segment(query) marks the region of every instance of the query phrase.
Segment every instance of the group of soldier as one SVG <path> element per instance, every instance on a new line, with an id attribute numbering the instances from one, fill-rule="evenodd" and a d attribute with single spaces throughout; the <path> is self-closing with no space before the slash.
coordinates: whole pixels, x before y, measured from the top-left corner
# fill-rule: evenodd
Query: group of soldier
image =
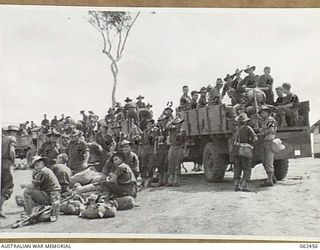
<path id="1" fill-rule="evenodd" d="M 276 88 L 277 100 L 274 99 L 273 85 L 274 81 L 271 75 L 271 68 L 267 66 L 264 69 L 264 74 L 259 76 L 254 74 L 256 67 L 248 65 L 245 70 L 236 69 L 235 73 L 231 75 L 228 73 L 224 79 L 217 78 L 215 86 L 202 87 L 199 91 L 192 91 L 189 97 L 189 88 L 187 85 L 183 86 L 183 92 L 178 110 L 183 111 L 202 108 L 211 105 L 221 105 L 226 93 L 231 100 L 231 105 L 235 111 L 237 126 L 233 135 L 233 157 L 234 169 L 235 191 L 249 191 L 248 184 L 251 176 L 252 162 L 252 156 L 245 156 L 239 154 L 240 146 L 246 146 L 248 151 L 252 150 L 259 137 L 263 144 L 262 161 L 267 174 L 267 180 L 262 186 L 272 187 L 276 182 L 273 163 L 275 154 L 272 149 L 271 144 L 275 138 L 277 126 L 294 126 L 299 125 L 299 100 L 297 96 L 291 92 L 291 84 L 285 83 Z M 240 78 L 243 70 L 247 75 L 244 79 Z M 253 129 L 259 129 L 258 136 Z"/>
<path id="2" fill-rule="evenodd" d="M 142 101 L 143 97 L 139 95 L 137 103 L 128 98 L 124 107 L 119 104 L 113 109 L 109 109 L 105 119 L 101 121 L 91 111 L 89 116 L 82 112 L 83 118 L 81 126 L 70 117 L 63 118 L 59 121 L 49 123 L 45 114 L 40 131 L 41 136 L 45 136 L 46 140 L 29 156 L 30 160 L 29 167 L 33 168 L 32 185 L 23 185 L 24 191 L 24 205 L 27 215 L 31 213 L 33 207 L 40 204 L 48 204 L 52 206 L 52 216 L 51 221 L 55 221 L 59 213 L 59 204 L 61 197 L 71 192 L 73 187 L 70 179 L 88 169 L 92 169 L 101 174 L 101 192 L 104 196 L 117 197 L 130 196 L 135 198 L 139 187 L 150 187 L 156 168 L 160 174 L 155 186 L 179 186 L 180 178 L 180 169 L 183 155 L 184 135 L 181 130 L 182 119 L 178 117 L 173 118 L 173 109 L 168 105 L 156 122 L 153 118 L 150 104 L 145 105 Z M 11 196 L 14 187 L 11 168 L 14 164 L 15 156 L 16 135 L 21 132 L 17 126 L 10 126 L 3 131 L 2 144 L 2 170 L 0 216 L 4 217 L 2 210 L 3 203 Z M 122 132 L 121 120 L 132 121 L 132 127 L 129 133 Z M 95 119 L 96 125 L 92 133 L 82 124 L 87 124 L 91 120 Z"/>
<path id="3" fill-rule="evenodd" d="M 56 220 L 59 213 L 59 203 L 61 195 L 69 192 L 73 188 L 70 182 L 71 177 L 89 168 L 93 168 L 101 174 L 101 192 L 105 195 L 112 197 L 132 196 L 136 197 L 138 189 L 138 183 L 137 179 L 141 180 L 141 186 L 150 187 L 156 169 L 158 173 L 158 186 L 170 186 L 175 187 L 180 185 L 180 177 L 186 138 L 186 131 L 180 128 L 183 120 L 179 114 L 184 110 L 203 108 L 208 105 L 220 105 L 226 93 L 230 98 L 232 105 L 238 113 L 235 119 L 238 124 L 234 134 L 234 167 L 235 191 L 249 191 L 248 184 L 251 174 L 252 158 L 238 154 L 237 146 L 244 144 L 254 145 L 258 137 L 252 128 L 258 124 L 260 130 L 259 135 L 263 141 L 263 163 L 268 177 L 263 186 L 273 186 L 276 181 L 274 174 L 274 154 L 270 144 L 275 137 L 277 123 L 274 117 L 275 110 L 281 111 L 288 126 L 295 126 L 298 121 L 299 101 L 297 96 L 290 92 L 291 84 L 285 83 L 276 89 L 278 97 L 274 102 L 273 87 L 273 79 L 270 75 L 270 67 L 265 67 L 263 76 L 254 76 L 255 66 L 249 66 L 243 71 L 249 75 L 241 79 L 242 70 L 238 70 L 232 75 L 227 75 L 224 79 L 224 86 L 221 78 L 217 79 L 215 86 L 202 87 L 199 91 L 193 91 L 189 97 L 189 86 L 183 86 L 183 95 L 180 99 L 180 104 L 174 118 L 171 102 L 166 106 L 156 122 L 153 118 L 152 105 L 143 103 L 144 96 L 139 95 L 136 102 L 127 96 L 124 107 L 118 102 L 114 108 L 110 108 L 105 118 L 101 120 L 91 111 L 87 114 L 81 110 L 82 120 L 75 122 L 70 116 L 59 119 L 55 116 L 50 123 L 45 114 L 41 125 L 41 133 L 48 139 L 30 155 L 30 167 L 34 168 L 32 185 L 25 186 L 26 211 L 30 213 L 30 209 L 37 204 L 49 204 L 56 208 L 52 210 L 52 221 Z M 9 126 L 4 132 L 2 139 L 2 162 L 0 216 L 4 217 L 2 210 L 3 203 L 11 196 L 13 189 L 13 180 L 11 170 L 15 157 L 15 136 L 20 130 L 14 126 Z M 131 121 L 131 130 L 127 133 L 123 132 L 121 124 L 124 120 Z"/>

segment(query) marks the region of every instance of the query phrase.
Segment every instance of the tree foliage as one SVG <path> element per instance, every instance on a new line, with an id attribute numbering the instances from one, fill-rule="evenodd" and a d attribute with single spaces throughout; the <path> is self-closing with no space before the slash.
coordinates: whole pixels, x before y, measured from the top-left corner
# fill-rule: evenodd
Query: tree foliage
<path id="1" fill-rule="evenodd" d="M 115 95 L 117 84 L 117 76 L 119 71 L 117 63 L 119 62 L 122 57 L 129 34 L 130 31 L 137 19 L 140 14 L 140 12 L 134 15 L 130 12 L 118 11 L 89 11 L 89 23 L 101 34 L 103 41 L 103 48 L 102 52 L 110 59 L 111 63 L 111 70 L 114 78 L 114 82 L 112 94 L 112 106 L 114 107 L 116 102 Z"/>

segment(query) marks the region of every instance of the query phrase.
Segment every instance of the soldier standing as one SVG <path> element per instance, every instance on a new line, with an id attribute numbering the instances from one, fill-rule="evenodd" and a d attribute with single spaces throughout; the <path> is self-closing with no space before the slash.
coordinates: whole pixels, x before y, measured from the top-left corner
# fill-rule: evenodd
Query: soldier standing
<path id="1" fill-rule="evenodd" d="M 149 108 L 142 108 L 138 110 L 138 115 L 140 124 L 140 128 L 143 132 L 146 128 L 146 125 L 147 121 L 152 119 L 153 118 L 153 114 L 151 110 L 149 109 L 153 106 L 149 104 L 146 106 Z"/>
<path id="2" fill-rule="evenodd" d="M 261 109 L 260 114 L 262 126 L 260 133 L 261 141 L 262 139 L 262 159 L 263 165 L 267 174 L 267 181 L 260 186 L 264 187 L 270 187 L 274 185 L 275 182 L 276 184 L 276 179 L 274 175 L 274 155 L 275 155 L 271 147 L 272 141 L 275 137 L 276 131 L 276 122 L 274 118 L 270 116 L 270 108 L 266 105 L 265 105 L 261 107 Z"/>
<path id="3" fill-rule="evenodd" d="M 71 140 L 68 147 L 69 165 L 70 169 L 71 169 L 73 174 L 79 173 L 80 172 L 88 168 L 89 150 L 89 149 L 86 143 L 82 138 L 81 140 L 82 134 L 82 132 L 78 130 L 74 130 L 70 136 Z"/>
<path id="4" fill-rule="evenodd" d="M 216 82 L 216 86 L 212 88 L 209 92 L 208 96 L 208 100 L 209 104 L 217 105 L 222 104 L 222 102 L 223 94 L 221 98 L 220 91 L 223 85 L 221 78 L 218 78 Z"/>
<path id="5" fill-rule="evenodd" d="M 14 165 L 15 158 L 16 136 L 19 130 L 19 128 L 15 126 L 11 125 L 10 127 L 9 125 L 6 131 L 6 135 L 2 135 L 2 148 L 1 171 L 1 181 L 0 212 L 0 216 L 1 218 L 5 218 L 5 216 L 2 211 L 2 209 L 4 202 L 10 198 L 12 194 L 14 185 L 13 180 L 12 170 L 12 166 Z"/>
<path id="6" fill-rule="evenodd" d="M 39 148 L 38 153 L 40 156 L 45 157 L 48 159 L 48 167 L 51 167 L 54 163 L 55 165 L 55 160 L 59 154 L 60 152 L 60 148 L 57 143 L 58 138 L 62 135 L 54 129 L 52 131 L 47 134 L 49 141 L 43 143 L 41 147 Z"/>
<path id="7" fill-rule="evenodd" d="M 206 87 L 202 87 L 200 90 L 200 96 L 197 106 L 197 108 L 202 108 L 206 106 L 207 106 L 208 102 L 207 101 L 207 89 Z"/>
<path id="8" fill-rule="evenodd" d="M 44 118 L 41 123 L 42 129 L 43 130 L 43 134 L 47 134 L 49 130 L 50 126 L 50 122 L 47 118 L 47 114 L 44 114 Z"/>
<path id="9" fill-rule="evenodd" d="M 137 104 L 132 101 L 133 100 L 128 97 L 125 99 L 126 105 L 125 103 L 124 109 L 126 116 L 127 119 L 129 120 L 133 120 L 136 125 L 139 126 L 138 114 L 138 109 Z"/>
<path id="10" fill-rule="evenodd" d="M 271 75 L 270 76 L 271 68 L 268 66 L 267 65 L 264 69 L 264 74 L 259 77 L 258 83 L 258 87 L 263 90 L 266 95 L 266 103 L 269 104 L 273 105 L 274 103 L 273 83 L 274 81 Z"/>
<path id="11" fill-rule="evenodd" d="M 199 92 L 197 91 L 192 91 L 191 94 L 191 109 L 196 109 L 197 107 L 198 100 L 199 96 Z"/>
<path id="12" fill-rule="evenodd" d="M 189 91 L 189 87 L 186 85 L 184 85 L 182 91 L 183 89 L 183 94 L 181 98 L 180 99 L 180 107 L 183 109 L 181 110 L 186 110 L 190 109 L 191 99 L 192 98 L 188 95 Z"/>
<path id="13" fill-rule="evenodd" d="M 183 119 L 177 117 L 168 123 L 166 127 L 169 131 L 169 142 L 170 146 L 168 154 L 168 176 L 169 174 L 168 181 L 168 186 L 176 186 L 174 187 L 180 186 L 181 165 L 183 161 L 183 149 L 185 142 L 185 131 L 181 131 L 181 125 L 183 121 Z"/>
<path id="14" fill-rule="evenodd" d="M 248 65 L 247 67 L 248 68 L 243 71 L 249 75 L 245 77 L 240 84 L 241 87 L 245 89 L 243 90 L 247 90 L 251 88 L 256 88 L 258 83 L 259 76 L 255 75 L 254 72 L 256 68 L 257 67 L 253 66 Z"/>
<path id="15" fill-rule="evenodd" d="M 135 99 L 139 100 L 136 102 L 138 109 L 145 108 L 146 108 L 146 104 L 143 102 L 142 101 L 145 97 L 141 95 L 140 95 Z"/>
<path id="16" fill-rule="evenodd" d="M 232 94 L 231 96 L 232 90 L 232 85 L 233 75 L 230 75 L 228 73 L 224 79 L 225 83 L 223 88 L 221 96 L 222 96 L 221 98 L 222 100 L 227 93 L 228 95 L 231 99 L 232 101 Z M 221 84 L 222 82 L 221 78 L 218 78 L 217 81 L 218 83 L 218 79 L 220 80 L 219 83 L 221 80 Z"/>
<path id="17" fill-rule="evenodd" d="M 157 139 L 157 146 L 158 150 L 157 159 L 157 166 L 159 173 L 159 186 L 162 186 L 167 185 L 168 171 L 168 154 L 170 146 L 168 145 L 167 140 L 169 134 L 166 125 L 173 119 L 162 114 L 158 119 L 159 131 L 159 133 Z"/>
<path id="18" fill-rule="evenodd" d="M 146 126 L 147 126 L 146 130 L 142 133 L 142 144 L 140 150 L 141 165 L 141 169 L 142 185 L 143 183 L 145 187 L 148 187 L 150 183 L 151 179 L 153 175 L 155 160 L 155 139 L 156 135 L 153 130 L 154 124 L 154 120 L 152 119 L 148 120 Z"/>
<path id="19" fill-rule="evenodd" d="M 234 149 L 237 149 L 234 153 L 234 191 L 250 191 L 248 187 L 248 183 L 251 177 L 252 161 L 252 157 L 245 157 L 239 154 L 238 148 L 241 143 L 244 143 L 252 145 L 256 140 L 257 142 L 257 137 L 255 133 L 251 127 L 246 124 L 250 120 L 247 116 L 246 113 L 242 113 L 234 119 L 238 122 L 238 126 L 236 127 L 236 131 L 233 140 Z M 242 177 L 242 189 L 241 186 L 241 175 Z M 243 172 L 243 177 L 242 175 Z"/>
<path id="20" fill-rule="evenodd" d="M 233 98 L 232 97 L 231 102 L 232 106 L 236 105 L 241 103 L 243 99 L 243 94 L 238 88 L 239 85 L 242 80 L 241 76 L 242 70 L 236 69 L 235 73 L 232 75 L 236 78 L 232 81 L 231 86 L 231 90 Z"/>

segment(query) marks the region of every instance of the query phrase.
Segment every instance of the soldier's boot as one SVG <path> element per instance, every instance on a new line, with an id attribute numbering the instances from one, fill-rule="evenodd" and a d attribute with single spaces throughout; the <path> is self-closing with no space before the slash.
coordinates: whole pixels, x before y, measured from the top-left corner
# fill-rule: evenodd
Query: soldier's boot
<path id="1" fill-rule="evenodd" d="M 275 175 L 274 174 L 273 172 L 272 181 L 273 179 L 273 184 L 276 184 L 277 183 L 277 179 Z"/>
<path id="2" fill-rule="evenodd" d="M 164 173 L 159 173 L 159 177 L 158 186 L 164 186 Z"/>
<path id="3" fill-rule="evenodd" d="M 260 185 L 262 187 L 272 187 L 274 185 L 273 182 L 273 174 L 274 176 L 273 172 L 267 172 L 268 178 L 266 182 L 265 182 Z"/>
<path id="4" fill-rule="evenodd" d="M 241 182 L 240 179 L 235 179 L 234 186 L 234 191 L 237 191 L 235 192 L 240 191 L 241 191 L 241 187 L 240 186 Z"/>
<path id="5" fill-rule="evenodd" d="M 6 218 L 6 217 L 3 212 L 2 209 L 3 205 L 6 200 L 5 196 L 1 196 L 0 199 L 0 218 Z"/>
<path id="6" fill-rule="evenodd" d="M 146 178 L 145 181 L 144 185 L 146 188 L 151 186 L 151 179 L 150 178 Z"/>
<path id="7" fill-rule="evenodd" d="M 52 203 L 52 208 L 51 212 L 50 221 L 53 222 L 57 221 L 58 215 L 59 217 L 60 209 L 60 201 L 56 201 Z"/>
<path id="8" fill-rule="evenodd" d="M 242 191 L 245 192 L 250 192 L 248 185 L 248 181 L 243 180 L 242 185 Z"/>
<path id="9" fill-rule="evenodd" d="M 33 208 L 35 207 L 35 203 L 33 201 L 31 197 L 25 197 L 25 201 L 24 204 L 25 210 L 27 215 L 31 215 Z"/>
<path id="10" fill-rule="evenodd" d="M 174 187 L 179 187 L 180 185 L 180 176 L 179 175 L 175 175 L 174 177 L 173 184 Z"/>
<path id="11" fill-rule="evenodd" d="M 167 185 L 168 181 L 168 176 L 167 172 L 164 172 L 163 175 L 163 180 L 164 186 Z"/>
<path id="12" fill-rule="evenodd" d="M 167 184 L 165 185 L 170 187 L 173 186 L 173 175 L 169 175 Z"/>

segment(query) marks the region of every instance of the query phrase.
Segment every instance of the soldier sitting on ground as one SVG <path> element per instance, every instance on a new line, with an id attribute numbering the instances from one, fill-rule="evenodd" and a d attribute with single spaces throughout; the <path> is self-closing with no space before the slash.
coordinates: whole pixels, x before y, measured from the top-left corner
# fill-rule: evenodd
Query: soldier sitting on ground
<path id="1" fill-rule="evenodd" d="M 110 198 L 122 197 L 127 196 L 131 196 L 136 199 L 137 193 L 137 181 L 133 172 L 128 165 L 124 163 L 125 159 L 125 155 L 120 151 L 112 156 L 110 160 L 111 160 L 113 164 L 113 168 L 106 180 L 101 183 L 102 194 Z"/>
<path id="2" fill-rule="evenodd" d="M 25 203 L 25 207 L 27 215 L 31 214 L 34 207 L 38 205 L 51 205 L 52 207 L 50 221 L 52 222 L 56 221 L 59 215 L 60 199 L 60 194 L 61 188 L 58 180 L 54 173 L 46 165 L 46 158 L 35 156 L 33 161 L 34 169 L 32 181 L 32 185 L 21 185 L 22 188 L 26 188 L 24 192 Z"/>
<path id="3" fill-rule="evenodd" d="M 53 165 L 51 169 L 57 178 L 59 183 L 61 187 L 61 193 L 63 194 L 68 192 L 69 190 L 70 180 L 72 173 L 71 174 L 71 169 L 67 166 L 68 158 L 67 154 L 66 154 L 62 153 L 64 154 L 59 154 L 57 157 L 57 161 L 55 165 Z"/>

